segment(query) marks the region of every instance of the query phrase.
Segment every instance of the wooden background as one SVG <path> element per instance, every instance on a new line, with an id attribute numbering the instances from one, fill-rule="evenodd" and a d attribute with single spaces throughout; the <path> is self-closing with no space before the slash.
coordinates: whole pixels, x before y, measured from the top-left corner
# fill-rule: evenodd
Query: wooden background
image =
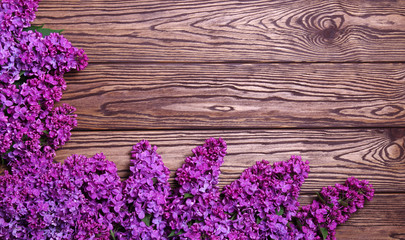
<path id="1" fill-rule="evenodd" d="M 35 24 L 44 24 L 49 28 L 64 29 L 64 35 L 77 47 L 84 48 L 91 62 L 85 71 L 67 74 L 68 89 L 64 93 L 63 101 L 77 107 L 78 124 L 69 143 L 56 153 L 59 162 L 74 153 L 90 156 L 100 151 L 117 164 L 122 178 L 128 175 L 129 153 L 133 144 L 142 139 L 147 139 L 156 146 L 173 174 L 193 148 L 209 137 L 223 137 L 228 143 L 228 154 L 222 169 L 221 186 L 229 183 L 238 177 L 243 170 L 261 159 L 276 161 L 287 160 L 290 155 L 298 154 L 311 163 L 311 173 L 303 187 L 301 201 L 308 204 L 322 186 L 343 182 L 349 176 L 370 180 L 376 191 L 375 199 L 337 230 L 337 239 L 405 239 L 405 1 L 329 0 L 300 1 L 276 0 L 272 1 L 152 0 L 121 1 L 111 0 L 42 0 Z"/>

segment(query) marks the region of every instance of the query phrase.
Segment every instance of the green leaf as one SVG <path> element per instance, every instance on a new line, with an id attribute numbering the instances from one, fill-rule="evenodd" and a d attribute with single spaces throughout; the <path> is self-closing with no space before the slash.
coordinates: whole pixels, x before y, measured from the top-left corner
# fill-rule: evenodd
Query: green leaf
<path id="1" fill-rule="evenodd" d="M 52 33 L 60 33 L 64 30 L 57 30 L 45 28 L 42 27 L 45 25 L 41 25 L 39 26 L 32 26 L 24 29 L 22 30 L 27 31 L 31 30 L 33 31 L 35 30 L 40 33 L 41 33 L 43 37 L 50 35 Z"/>
<path id="2" fill-rule="evenodd" d="M 349 206 L 348 205 L 348 202 L 344 200 L 340 199 L 338 201 L 339 204 L 345 207 Z"/>
<path id="3" fill-rule="evenodd" d="M 173 229 L 170 234 L 169 233 L 168 237 L 172 237 L 175 236 L 175 231 Z"/>
<path id="4" fill-rule="evenodd" d="M 317 195 L 320 201 L 324 204 L 326 204 L 326 202 L 323 198 L 319 192 L 316 192 Z"/>
<path id="5" fill-rule="evenodd" d="M 158 181 L 156 177 L 154 177 L 153 179 L 152 177 L 153 184 L 156 184 Z"/>
<path id="6" fill-rule="evenodd" d="M 141 220 L 147 225 L 145 226 L 150 226 L 151 224 L 151 218 L 153 216 L 149 214 L 145 214 L 145 217 Z"/>
<path id="7" fill-rule="evenodd" d="M 28 135 L 24 134 L 22 137 L 22 141 L 24 141 L 24 142 L 28 140 Z"/>
<path id="8" fill-rule="evenodd" d="M 19 74 L 19 78 L 20 76 L 19 80 L 15 81 L 14 82 L 13 84 L 18 88 L 23 84 L 27 82 L 28 76 L 23 75 L 25 74 L 25 71 L 21 71 Z"/>
<path id="9" fill-rule="evenodd" d="M 116 240 L 114 231 L 112 230 L 110 230 L 110 234 L 113 240 Z"/>
<path id="10" fill-rule="evenodd" d="M 284 207 L 282 206 L 280 206 L 280 210 L 277 212 L 275 213 L 280 216 L 283 215 L 284 211 Z"/>
<path id="11" fill-rule="evenodd" d="M 194 219 L 196 220 L 192 220 L 187 223 L 188 227 L 190 227 L 194 224 L 197 223 L 201 223 L 202 221 L 203 220 L 198 220 Z"/>
<path id="12" fill-rule="evenodd" d="M 40 140 L 40 144 L 42 147 L 47 145 L 48 144 L 47 137 L 45 136 L 41 136 L 39 140 Z"/>
<path id="13" fill-rule="evenodd" d="M 191 198 L 195 196 L 189 193 L 185 193 L 184 195 L 184 199 Z"/>
<path id="14" fill-rule="evenodd" d="M 324 240 L 327 238 L 328 234 L 328 230 L 326 228 L 320 227 L 320 231 L 322 235 L 323 239 Z"/>
<path id="15" fill-rule="evenodd" d="M 184 233 L 184 232 L 185 231 L 181 230 L 177 233 L 174 232 L 176 231 L 172 230 L 168 237 L 171 237 L 180 235 Z"/>
<path id="16" fill-rule="evenodd" d="M 259 217 L 256 218 L 256 223 L 259 224 L 264 220 Z"/>
<path id="17" fill-rule="evenodd" d="M 26 83 L 26 79 L 24 79 L 23 75 L 19 80 L 15 81 L 14 82 L 13 84 L 19 88 L 22 84 Z"/>
<path id="18" fill-rule="evenodd" d="M 302 224 L 300 220 L 301 219 L 295 218 L 295 222 L 297 227 L 301 230 L 302 228 Z"/>
<path id="19" fill-rule="evenodd" d="M 23 31 L 36 30 L 43 28 L 44 24 L 38 26 L 32 25 L 31 27 L 25 28 L 24 27 Z"/>
<path id="20" fill-rule="evenodd" d="M 52 33 L 60 33 L 64 30 L 56 30 L 45 28 L 41 28 L 36 30 L 41 33 L 43 37 L 48 36 Z"/>
<path id="21" fill-rule="evenodd" d="M 230 220 L 235 220 L 237 216 L 237 212 L 235 210 L 232 214 L 228 212 L 224 212 L 231 216 Z"/>

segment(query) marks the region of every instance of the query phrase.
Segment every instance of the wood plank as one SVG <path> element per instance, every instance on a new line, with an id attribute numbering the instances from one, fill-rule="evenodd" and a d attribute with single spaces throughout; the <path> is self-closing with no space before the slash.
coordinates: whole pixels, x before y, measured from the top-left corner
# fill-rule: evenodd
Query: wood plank
<path id="1" fill-rule="evenodd" d="M 364 222 L 362 226 L 355 226 L 347 225 L 337 228 L 336 233 L 336 239 L 353 240 L 365 239 L 370 240 L 401 240 L 405 239 L 405 226 L 398 222 L 394 225 L 367 226 L 368 222 Z"/>
<path id="2" fill-rule="evenodd" d="M 283 0 L 229 1 L 201 0 L 184 1 L 172 0 L 161 0 L 117 1 L 113 0 L 79 1 L 42 0 L 35 23 L 58 29 L 65 29 L 64 35 L 77 46 L 85 49 L 92 62 L 135 62 L 142 61 L 165 62 L 191 62 L 255 61 L 272 62 L 286 61 L 293 62 L 336 62 L 359 61 L 371 62 L 388 61 L 405 61 L 405 1 L 332 0 L 328 1 Z"/>
<path id="3" fill-rule="evenodd" d="M 373 240 L 404 239 L 405 235 L 405 194 L 376 194 L 374 198 L 371 202 L 366 203 L 365 208 L 361 209 L 353 215 L 345 224 L 338 226 L 337 231 L 336 238 L 348 240 L 368 239 Z M 301 204 L 307 204 L 311 202 L 314 197 L 306 195 L 300 197 Z"/>
<path id="4" fill-rule="evenodd" d="M 213 137 L 222 137 L 228 144 L 228 154 L 221 169 L 220 186 L 225 185 L 238 178 L 242 171 L 256 162 L 266 158 L 270 162 L 287 160 L 292 155 L 301 155 L 303 159 L 310 161 L 311 171 L 310 175 L 302 188 L 305 193 L 318 191 L 321 187 L 344 182 L 347 177 L 354 176 L 360 179 L 369 179 L 378 192 L 405 192 L 405 129 L 378 129 L 294 130 L 285 129 L 281 130 L 190 131 L 77 131 L 73 132 L 72 138 L 63 149 L 58 150 L 56 160 L 61 161 L 72 154 L 83 154 L 89 157 L 99 152 L 103 152 L 108 159 L 115 162 L 122 178 L 129 175 L 129 155 L 132 145 L 143 139 L 148 139 L 152 145 L 157 145 L 164 162 L 173 175 L 176 169 L 182 165 L 185 157 L 191 155 L 191 149 L 203 143 L 206 138 Z"/>
<path id="5" fill-rule="evenodd" d="M 92 64 L 83 72 L 66 75 L 68 86 L 62 101 L 77 107 L 79 129 L 182 129 L 207 128 L 212 129 L 235 128 L 281 128 L 368 127 L 405 127 L 405 64 L 138 64 Z"/>

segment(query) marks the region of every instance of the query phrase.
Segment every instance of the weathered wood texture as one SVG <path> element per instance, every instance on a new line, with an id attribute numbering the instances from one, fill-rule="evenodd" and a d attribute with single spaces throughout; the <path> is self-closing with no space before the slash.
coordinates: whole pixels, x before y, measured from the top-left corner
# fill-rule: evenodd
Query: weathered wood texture
<path id="1" fill-rule="evenodd" d="M 405 64 L 216 64 L 149 64 L 145 65 L 107 64 L 90 64 L 88 68 L 79 74 L 74 73 L 67 76 L 68 86 L 62 101 L 78 107 L 79 129 L 180 129 L 203 128 L 207 129 L 236 128 L 269 128 L 298 127 L 302 128 L 345 127 L 384 127 L 405 126 Z"/>
<path id="2" fill-rule="evenodd" d="M 84 71 L 67 75 L 68 88 L 62 100 L 78 108 L 79 122 L 78 131 L 74 131 L 70 142 L 57 152 L 57 162 L 74 153 L 90 156 L 100 151 L 116 163 L 122 177 L 128 176 L 129 154 L 132 145 L 143 138 L 155 145 L 173 174 L 193 148 L 209 137 L 222 137 L 228 142 L 228 154 L 223 165 L 220 186 L 225 185 L 237 178 L 243 170 L 259 160 L 282 161 L 295 153 L 310 161 L 311 173 L 303 187 L 301 201 L 308 204 L 314 192 L 325 186 L 343 182 L 349 176 L 370 180 L 377 192 L 375 199 L 337 230 L 337 239 L 405 239 L 405 20 L 405 1 L 339 0 L 322 1 L 286 0 L 225 1 L 203 0 L 178 1 L 172 0 L 148 0 L 130 1 L 96 0 L 80 1 L 42 0 L 35 24 L 45 24 L 48 28 L 65 29 L 64 34 L 76 47 L 83 47 L 90 57 L 90 66 Z"/>
<path id="3" fill-rule="evenodd" d="M 336 62 L 358 61 L 369 62 L 392 61 L 405 61 L 405 0 L 393 1 L 337 0 L 323 1 L 290 0 L 232 1 L 196 0 L 187 1 L 163 0 L 115 1 L 117 0 L 81 1 L 42 0 L 35 24 L 45 23 L 52 28 L 65 29 L 64 35 L 78 46 L 85 48 L 92 62 L 133 62 L 142 61 L 165 62 L 208 62 L 241 61 L 276 62 L 282 61 L 295 62 L 309 61 Z"/>
<path id="4" fill-rule="evenodd" d="M 121 176 L 126 177 L 129 173 L 129 155 L 132 145 L 143 139 L 148 139 L 150 143 L 157 146 L 165 164 L 171 171 L 172 175 L 183 164 L 185 157 L 191 155 L 191 151 L 195 146 L 203 144 L 205 139 L 211 137 L 222 137 L 228 143 L 228 154 L 221 169 L 220 186 L 225 185 L 238 178 L 242 171 L 256 162 L 265 159 L 272 162 L 286 160 L 292 155 L 301 155 L 303 159 L 310 161 L 311 173 L 303 187 L 303 192 L 311 192 L 318 191 L 322 186 L 331 185 L 338 182 L 344 182 L 347 177 L 352 176 L 362 179 L 368 179 L 378 192 L 400 192 L 405 193 L 405 155 L 404 151 L 405 129 L 365 129 L 361 130 L 250 130 L 220 131 L 128 131 L 74 132 L 71 141 L 62 149 L 57 152 L 57 161 L 61 161 L 71 154 L 83 154 L 89 157 L 99 152 L 104 152 L 108 159 L 116 163 Z"/>

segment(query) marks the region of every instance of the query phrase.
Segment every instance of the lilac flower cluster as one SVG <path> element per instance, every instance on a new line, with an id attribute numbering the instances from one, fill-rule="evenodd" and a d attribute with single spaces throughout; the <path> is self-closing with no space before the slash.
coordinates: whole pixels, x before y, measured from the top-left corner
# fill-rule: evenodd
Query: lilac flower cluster
<path id="1" fill-rule="evenodd" d="M 4 161 L 14 162 L 26 157 L 32 157 L 41 152 L 51 157 L 55 150 L 69 139 L 71 130 L 77 124 L 73 113 L 75 109 L 67 104 L 54 108 L 55 103 L 61 100 L 62 92 L 67 87 L 62 75 L 72 69 L 82 70 L 87 64 L 87 57 L 83 51 L 73 47 L 69 41 L 57 33 L 52 33 L 48 36 L 44 36 L 35 30 L 24 31 L 35 18 L 35 12 L 38 6 L 38 0 L 3 0 L 0 5 L 0 101 L 0 158 Z"/>
<path id="2" fill-rule="evenodd" d="M 308 161 L 304 163 L 300 157 L 292 156 L 290 160 L 285 162 L 277 162 L 271 165 L 265 160 L 258 162 L 252 167 L 244 171 L 239 179 L 231 184 L 225 187 L 223 192 L 224 196 L 224 209 L 233 219 L 231 223 L 232 229 L 228 239 L 265 239 L 270 236 L 273 239 L 286 239 L 288 229 L 287 224 L 295 214 L 299 207 L 298 198 L 299 192 L 304 180 L 308 177 L 309 169 Z"/>
<path id="3" fill-rule="evenodd" d="M 244 171 L 239 179 L 229 185 L 220 193 L 217 186 L 220 166 L 226 153 L 226 143 L 221 139 L 209 138 L 205 144 L 193 150 L 194 156 L 187 158 L 185 163 L 177 172 L 178 188 L 171 190 L 168 183 L 169 171 L 164 165 L 156 149 L 146 141 L 142 141 L 133 147 L 130 171 L 131 175 L 126 181 L 121 182 L 114 163 L 106 160 L 102 154 L 98 154 L 91 158 L 75 155 L 66 159 L 64 164 L 51 163 L 46 156 L 20 161 L 21 165 L 13 167 L 11 176 L 7 171 L 0 179 L 0 239 L 44 239 L 48 238 L 63 239 L 109 239 L 111 235 L 116 239 L 294 239 L 334 239 L 336 226 L 346 221 L 358 208 L 362 208 L 366 199 L 371 201 L 374 191 L 368 182 L 349 178 L 345 184 L 322 188 L 317 200 L 301 209 L 297 200 L 300 188 L 309 172 L 308 162 L 304 162 L 298 157 L 294 156 L 288 161 L 271 164 L 264 160 Z"/>
<path id="4" fill-rule="evenodd" d="M 344 185 L 339 184 L 335 184 L 335 186 L 324 187 L 318 195 L 317 199 L 313 201 L 311 205 L 304 206 L 297 213 L 293 221 L 295 224 L 290 226 L 290 235 L 295 237 L 295 239 L 335 239 L 335 230 L 338 224 L 342 224 L 348 220 L 352 213 L 356 212 L 360 208 L 364 207 L 365 200 L 371 201 L 374 195 L 374 191 L 368 181 L 364 180 L 360 181 L 353 177 L 349 177 L 346 181 Z"/>
<path id="5" fill-rule="evenodd" d="M 166 209 L 166 214 L 170 232 L 168 232 L 169 236 L 173 236 L 173 239 L 183 238 L 194 239 L 223 239 L 223 236 L 229 233 L 229 225 L 220 200 L 219 190 L 217 186 L 220 173 L 220 167 L 223 162 L 227 147 L 225 141 L 220 138 L 218 139 L 211 138 L 206 140 L 205 145 L 196 147 L 192 150 L 194 156 L 186 158 L 182 167 L 177 170 L 176 177 L 179 187 L 174 190 L 173 194 L 169 199 L 170 202 Z"/>
<path id="6" fill-rule="evenodd" d="M 0 239 L 85 239 L 89 238 L 108 239 L 112 228 L 112 220 L 116 218 L 123 204 L 121 190 L 121 184 L 115 164 L 106 160 L 102 154 L 98 154 L 91 158 L 75 155 L 65 160 L 65 164 L 50 163 L 48 158 L 44 157 L 28 160 L 25 164 L 13 169 L 11 175 L 6 171 L 4 176 L 0 176 Z"/>
<path id="7" fill-rule="evenodd" d="M 184 164 L 176 173 L 177 188 L 171 189 L 168 181 L 170 172 L 155 148 L 144 139 L 132 148 L 131 155 L 130 177 L 123 182 L 118 175 L 116 165 L 100 153 L 90 158 L 74 154 L 62 164 L 53 162 L 55 150 L 69 140 L 71 130 L 76 124 L 75 108 L 65 104 L 55 107 L 66 87 L 63 74 L 73 69 L 82 70 L 87 64 L 87 58 L 83 51 L 75 48 L 62 36 L 56 33 L 45 36 L 36 30 L 27 30 L 35 16 L 39 0 L 2 0 L 0 7 L 0 159 L 10 162 L 11 172 L 7 171 L 0 178 L 0 239 L 137 239 L 152 240 L 163 239 L 335 239 L 336 226 L 343 223 L 368 200 L 372 199 L 374 191 L 368 182 L 349 178 L 344 185 L 323 188 L 318 197 L 312 204 L 299 208 L 298 196 L 301 187 L 309 172 L 309 163 L 301 161 L 301 157 L 293 156 L 287 161 L 271 164 L 264 160 L 243 172 L 240 178 L 224 188 L 222 194 L 217 186 L 227 147 L 225 140 L 210 138 L 204 144 L 193 149 L 193 156 L 187 157 Z"/>
<path id="8" fill-rule="evenodd" d="M 132 158 L 130 167 L 131 175 L 123 184 L 122 192 L 124 197 L 125 211 L 121 217 L 119 223 L 121 228 L 116 230 L 115 236 L 119 239 L 159 239 L 164 235 L 164 231 L 166 227 L 166 221 L 164 220 L 165 208 L 170 191 L 170 187 L 168 182 L 170 171 L 163 163 L 160 155 L 156 152 L 157 148 L 150 145 L 148 141 L 143 140 L 132 148 L 131 154 Z"/>
<path id="9" fill-rule="evenodd" d="M 365 199 L 371 200 L 374 192 L 370 184 L 366 181 L 360 181 L 354 178 L 349 178 L 344 186 L 338 184 L 334 187 L 325 187 L 319 195 L 326 199 L 324 204 L 319 205 L 315 200 L 312 207 L 305 206 L 301 209 L 298 201 L 299 191 L 310 170 L 308 161 L 304 163 L 299 156 L 293 156 L 287 161 L 275 163 L 271 165 L 265 160 L 258 162 L 252 167 L 244 171 L 239 179 L 226 186 L 220 194 L 217 187 L 220 166 L 226 153 L 226 143 L 221 139 L 210 138 L 203 146 L 198 147 L 193 150 L 194 156 L 186 158 L 185 162 L 181 168 L 177 170 L 176 180 L 180 187 L 172 191 L 166 210 L 168 229 L 161 239 L 193 239 L 320 239 L 334 239 L 336 226 L 346 221 L 350 214 L 363 207 Z M 324 212 L 333 202 L 335 207 Z M 320 213 L 324 214 L 322 219 Z"/>
<path id="10" fill-rule="evenodd" d="M 2 0 L 0 4 L 0 27 L 1 31 L 8 32 L 18 35 L 22 30 L 24 28 L 29 27 L 31 22 L 35 20 L 35 12 L 37 11 L 38 5 L 39 0 Z"/>

